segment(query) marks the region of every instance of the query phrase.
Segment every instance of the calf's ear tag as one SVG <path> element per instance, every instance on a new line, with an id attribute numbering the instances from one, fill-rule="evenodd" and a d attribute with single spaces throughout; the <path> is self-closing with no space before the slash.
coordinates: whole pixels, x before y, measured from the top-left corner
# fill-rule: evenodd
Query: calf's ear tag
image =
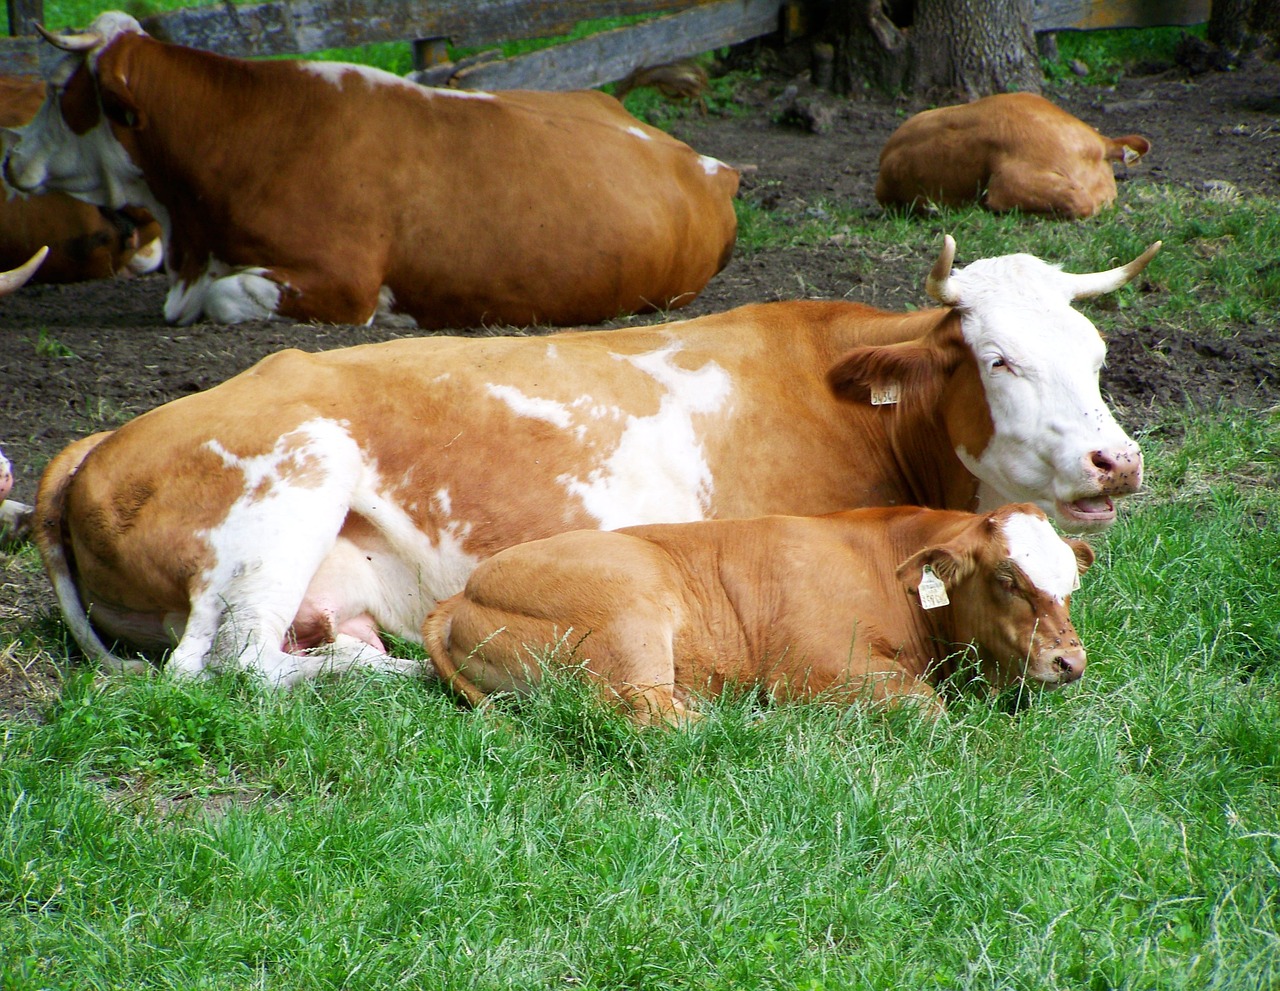
<path id="1" fill-rule="evenodd" d="M 1079 573 L 1077 572 L 1074 577 L 1073 581 L 1072 592 L 1079 590 L 1081 587 L 1081 582 Z"/>
<path id="2" fill-rule="evenodd" d="M 872 406 L 897 404 L 899 400 L 899 385 L 895 381 L 887 384 L 872 386 L 870 391 Z"/>
<path id="3" fill-rule="evenodd" d="M 949 601 L 944 584 L 936 575 L 930 566 L 925 566 L 918 587 L 918 592 L 922 608 L 929 610 L 948 605 Z"/>

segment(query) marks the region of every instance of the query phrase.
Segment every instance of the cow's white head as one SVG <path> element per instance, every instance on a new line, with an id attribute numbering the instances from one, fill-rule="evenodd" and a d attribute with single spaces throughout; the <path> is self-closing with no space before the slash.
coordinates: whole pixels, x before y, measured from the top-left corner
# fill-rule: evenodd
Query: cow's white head
<path id="1" fill-rule="evenodd" d="M 40 29 L 46 40 L 69 53 L 51 72 L 46 100 L 34 118 L 24 127 L 5 130 L 5 143 L 10 147 L 4 161 L 4 177 L 11 186 L 28 193 L 62 191 L 94 205 L 116 208 L 129 204 L 155 206 L 138 169 L 113 130 L 112 123 L 128 128 L 138 125 L 136 108 L 130 105 L 126 81 L 117 70 L 98 72 L 102 57 L 120 37 L 144 34 L 139 22 L 129 15 L 118 12 L 102 13 L 85 33 L 60 35 Z"/>
<path id="2" fill-rule="evenodd" d="M 1104 530 L 1116 517 L 1114 499 L 1138 491 L 1142 481 L 1142 456 L 1138 446 L 1117 423 L 1100 394 L 1099 377 L 1106 345 L 1091 321 L 1070 307 L 1072 300 L 1116 290 L 1140 273 L 1159 249 L 1159 241 L 1126 266 L 1088 275 L 1071 275 L 1032 256 L 1017 254 L 978 261 L 953 273 L 955 243 L 949 235 L 925 286 L 931 297 L 953 308 L 953 315 L 920 341 L 863 349 L 848 356 L 829 374 L 835 388 L 849 394 L 851 383 L 881 387 L 894 380 L 934 383 L 931 399 L 957 457 L 977 480 L 980 511 L 1013 502 L 1034 502 L 1069 532 Z"/>

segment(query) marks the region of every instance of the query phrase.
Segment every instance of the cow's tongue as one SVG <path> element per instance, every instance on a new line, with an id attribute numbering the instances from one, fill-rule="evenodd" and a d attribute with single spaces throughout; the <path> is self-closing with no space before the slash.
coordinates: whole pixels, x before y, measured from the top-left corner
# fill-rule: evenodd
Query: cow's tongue
<path id="1" fill-rule="evenodd" d="M 1095 497 L 1083 498 L 1070 503 L 1068 508 L 1076 515 L 1083 517 L 1092 517 L 1113 515 L 1115 511 L 1113 501 L 1108 497 L 1103 495 Z"/>

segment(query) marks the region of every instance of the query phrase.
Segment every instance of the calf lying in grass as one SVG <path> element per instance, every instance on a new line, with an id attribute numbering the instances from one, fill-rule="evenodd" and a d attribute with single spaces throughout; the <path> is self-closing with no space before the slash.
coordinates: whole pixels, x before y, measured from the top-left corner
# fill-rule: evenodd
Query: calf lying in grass
<path id="1" fill-rule="evenodd" d="M 959 644 L 976 647 L 976 672 L 995 690 L 1022 681 L 1051 688 L 1076 681 L 1084 671 L 1087 657 L 1069 617 L 1069 596 L 1095 555 L 1086 543 L 1059 537 L 1038 507 L 1023 503 L 985 514 L 906 508 L 864 509 L 814 517 L 769 516 L 755 519 L 641 526 L 615 531 L 574 531 L 508 548 L 479 565 L 462 592 L 442 602 L 423 624 L 424 641 L 439 675 L 474 705 L 493 692 L 527 689 L 542 676 L 537 658 L 546 644 L 569 643 L 573 650 L 555 662 L 578 664 L 640 724 L 680 721 L 693 697 L 714 697 L 728 684 L 757 684 L 776 698 L 821 696 L 890 703 L 911 699 L 941 713 L 938 685 L 957 672 Z"/>

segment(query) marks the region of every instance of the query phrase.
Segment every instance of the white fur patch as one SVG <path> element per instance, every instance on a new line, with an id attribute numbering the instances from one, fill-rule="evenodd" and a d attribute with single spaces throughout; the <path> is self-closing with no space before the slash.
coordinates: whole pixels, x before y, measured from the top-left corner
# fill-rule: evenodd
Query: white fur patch
<path id="1" fill-rule="evenodd" d="M 704 519 L 713 493 L 713 479 L 693 417 L 698 414 L 720 414 L 731 395 L 731 377 L 713 361 L 693 370 L 684 370 L 674 363 L 676 347 L 634 356 L 618 356 L 652 377 L 666 389 L 656 413 L 646 417 L 628 416 L 619 443 L 608 459 L 584 478 L 565 474 L 558 479 L 568 492 L 581 500 L 586 511 L 597 519 L 602 530 L 650 522 L 684 522 Z"/>
<path id="2" fill-rule="evenodd" d="M 486 388 L 489 395 L 503 402 L 517 415 L 542 420 L 562 429 L 568 429 L 572 424 L 572 418 L 568 409 L 561 403 L 543 398 L 527 396 L 513 386 L 489 384 Z"/>
<path id="3" fill-rule="evenodd" d="M 712 175 L 727 167 L 724 163 L 714 158 L 700 154 L 698 160 L 705 174 Z"/>
<path id="4" fill-rule="evenodd" d="M 1009 557 L 1024 573 L 1034 585 L 1061 604 L 1070 595 L 1078 580 L 1078 562 L 1072 549 L 1061 539 L 1048 521 L 1039 517 L 1023 513 L 1015 513 L 1004 521 L 1002 528 L 1009 550 Z"/>
<path id="5" fill-rule="evenodd" d="M 252 320 L 275 318 L 282 287 L 265 276 L 266 268 L 256 267 L 235 270 L 221 261 L 211 258 L 201 276 L 191 283 L 175 283 L 167 294 L 164 310 L 166 321 L 179 325 L 188 325 L 204 317 L 219 323 L 231 324 Z"/>
<path id="6" fill-rule="evenodd" d="M 626 129 L 627 133 L 646 141 L 652 140 L 651 136 L 640 128 L 633 126 L 628 126 Z"/>

